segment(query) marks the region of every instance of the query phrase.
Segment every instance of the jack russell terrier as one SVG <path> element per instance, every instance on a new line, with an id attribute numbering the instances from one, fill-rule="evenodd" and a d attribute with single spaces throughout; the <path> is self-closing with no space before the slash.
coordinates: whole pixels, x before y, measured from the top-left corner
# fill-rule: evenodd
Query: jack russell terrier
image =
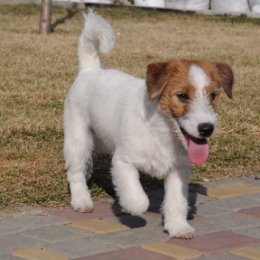
<path id="1" fill-rule="evenodd" d="M 139 171 L 146 173 L 153 177 L 164 178 L 165 182 L 165 196 L 162 208 L 164 219 L 164 229 L 169 232 L 170 237 L 189 238 L 193 237 L 194 229 L 186 222 L 188 207 L 187 199 L 190 170 L 190 165 L 203 163 L 207 160 L 209 151 L 207 138 L 211 136 L 216 125 L 217 118 L 215 110 L 222 87 L 228 97 L 232 99 L 233 74 L 230 65 L 202 60 L 172 59 L 167 62 L 148 64 L 145 80 L 105 67 L 100 60 L 99 52 L 107 53 L 113 48 L 115 38 L 113 30 L 108 22 L 91 10 L 85 17 L 85 26 L 80 38 L 78 51 L 79 65 L 79 72 L 75 81 L 69 90 L 65 101 L 64 122 L 65 139 L 64 144 L 64 151 L 68 180 L 71 192 L 71 205 L 75 211 L 84 212 L 89 212 L 93 210 L 93 204 L 89 190 L 86 183 L 90 177 L 92 169 L 92 155 L 94 150 L 99 153 L 112 154 L 112 178 L 119 200 L 120 204 L 125 211 L 133 215 L 142 215 L 148 208 L 150 202 L 139 181 Z"/>

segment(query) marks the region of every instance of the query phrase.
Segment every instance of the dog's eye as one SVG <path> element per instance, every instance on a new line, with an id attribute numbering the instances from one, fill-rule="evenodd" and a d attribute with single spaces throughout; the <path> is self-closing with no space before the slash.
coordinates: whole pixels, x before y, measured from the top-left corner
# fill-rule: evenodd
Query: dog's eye
<path id="1" fill-rule="evenodd" d="M 217 93 L 213 91 L 213 92 L 209 94 L 209 97 L 211 101 L 214 101 L 217 95 Z"/>
<path id="2" fill-rule="evenodd" d="M 189 97 L 187 93 L 179 93 L 181 94 L 177 94 L 177 96 L 180 101 L 185 103 L 189 101 L 190 98 Z"/>

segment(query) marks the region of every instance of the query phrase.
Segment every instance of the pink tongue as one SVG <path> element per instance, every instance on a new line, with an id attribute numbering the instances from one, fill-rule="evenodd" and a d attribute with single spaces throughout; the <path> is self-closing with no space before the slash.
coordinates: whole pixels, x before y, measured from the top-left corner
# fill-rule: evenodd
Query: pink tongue
<path id="1" fill-rule="evenodd" d="M 199 143 L 195 143 L 192 139 L 188 138 L 188 157 L 191 163 L 196 164 L 200 164 L 204 162 L 208 159 L 209 149 L 209 147 L 206 139 L 205 142 L 204 142 L 200 144 Z"/>

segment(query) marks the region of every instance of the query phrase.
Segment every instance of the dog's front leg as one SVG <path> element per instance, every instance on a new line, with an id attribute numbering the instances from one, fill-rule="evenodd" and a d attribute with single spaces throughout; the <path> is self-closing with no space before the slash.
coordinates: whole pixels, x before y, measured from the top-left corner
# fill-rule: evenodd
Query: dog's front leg
<path id="1" fill-rule="evenodd" d="M 187 219 L 188 203 L 187 199 L 188 195 L 188 189 L 190 170 L 188 165 L 183 167 L 177 167 L 173 169 L 165 179 L 165 195 L 163 207 L 164 219 L 164 229 L 169 232 L 170 237 L 185 238 L 192 238 L 195 230 L 188 224 Z"/>
<path id="2" fill-rule="evenodd" d="M 112 179 L 115 186 L 116 191 L 119 198 L 119 202 L 125 211 L 133 215 L 140 215 L 144 213 L 147 209 L 149 205 L 149 200 L 142 187 L 139 178 L 139 173 L 137 169 L 132 165 L 128 163 L 121 161 L 114 157 L 112 161 Z"/>

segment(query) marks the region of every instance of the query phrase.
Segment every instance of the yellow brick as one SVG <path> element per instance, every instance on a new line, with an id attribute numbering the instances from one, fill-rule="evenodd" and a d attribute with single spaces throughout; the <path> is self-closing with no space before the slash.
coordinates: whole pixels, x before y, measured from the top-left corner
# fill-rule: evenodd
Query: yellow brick
<path id="1" fill-rule="evenodd" d="M 19 249 L 13 252 L 12 255 L 13 256 L 19 257 L 28 260 L 69 260 L 69 257 L 62 254 L 57 253 L 48 251 L 44 249 L 38 248 L 22 248 L 24 249 Z"/>
<path id="2" fill-rule="evenodd" d="M 255 260 L 259 260 L 260 258 L 260 248 L 248 247 L 242 247 L 244 248 L 235 249 L 237 250 L 232 250 L 231 253 L 239 256 L 245 257 L 249 259 Z"/>
<path id="3" fill-rule="evenodd" d="M 241 195 L 239 191 L 235 191 L 226 189 L 225 188 L 220 186 L 216 186 L 208 189 L 207 194 L 209 197 L 213 197 L 219 199 L 223 199 L 227 198 L 236 197 Z"/>
<path id="4" fill-rule="evenodd" d="M 84 230 L 88 231 L 92 231 L 92 232 L 101 234 L 102 233 L 106 233 L 124 231 L 128 230 L 130 229 L 126 226 L 121 224 L 118 224 L 101 220 L 97 219 L 93 219 L 93 220 L 82 221 L 72 222 L 70 225 L 70 226 Z"/>
<path id="5" fill-rule="evenodd" d="M 207 191 L 207 195 L 211 197 L 214 197 L 218 199 L 222 199 L 234 197 L 241 196 L 248 194 L 250 194 L 260 192 L 260 187 L 255 185 L 249 184 L 238 183 L 234 183 L 232 184 L 224 184 L 212 187 L 209 187 Z"/>
<path id="6" fill-rule="evenodd" d="M 151 251 L 165 255 L 179 259 L 188 259 L 197 257 L 203 255 L 199 251 L 191 249 L 186 248 L 172 244 L 168 243 L 150 243 L 152 244 L 147 244 L 142 246 L 142 248 L 147 250 Z"/>

